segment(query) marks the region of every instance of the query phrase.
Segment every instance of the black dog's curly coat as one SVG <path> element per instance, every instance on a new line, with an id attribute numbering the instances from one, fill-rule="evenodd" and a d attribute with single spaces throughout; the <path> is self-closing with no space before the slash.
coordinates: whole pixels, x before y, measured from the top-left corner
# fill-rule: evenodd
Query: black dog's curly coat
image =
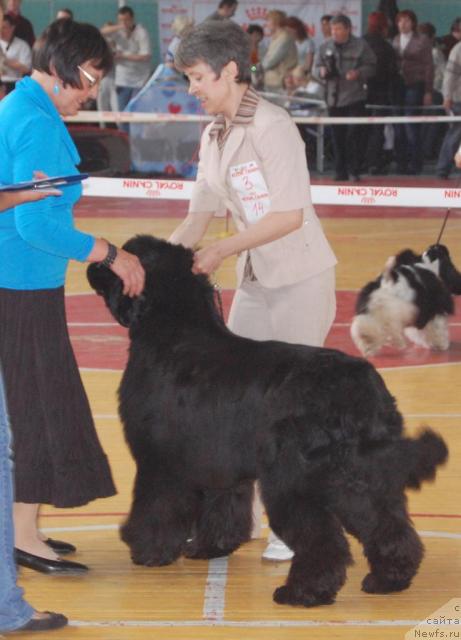
<path id="1" fill-rule="evenodd" d="M 362 583 L 364 592 L 384 593 L 408 588 L 423 556 L 423 547 L 408 517 L 404 490 L 434 477 L 436 466 L 446 461 L 447 449 L 442 439 L 427 428 L 417 439 L 404 438 L 402 418 L 381 377 L 369 362 L 337 351 L 269 341 L 259 342 L 239 337 L 228 331 L 215 306 L 213 289 L 206 277 L 191 274 L 193 252 L 149 236 L 138 236 L 125 243 L 124 249 L 139 256 L 147 273 L 144 294 L 133 300 L 123 295 L 121 281 L 108 268 L 91 265 L 88 270 L 89 283 L 105 300 L 114 317 L 129 330 L 131 341 L 129 359 L 119 390 L 120 412 L 127 441 L 137 465 L 132 508 L 121 532 L 135 563 L 152 566 L 169 564 L 182 554 L 190 558 L 210 558 L 229 554 L 249 539 L 252 522 L 251 510 L 254 480 L 258 478 L 271 528 L 295 553 L 286 584 L 274 591 L 275 602 L 307 606 L 332 603 L 346 576 L 351 557 L 344 529 L 361 541 L 371 570 Z"/>

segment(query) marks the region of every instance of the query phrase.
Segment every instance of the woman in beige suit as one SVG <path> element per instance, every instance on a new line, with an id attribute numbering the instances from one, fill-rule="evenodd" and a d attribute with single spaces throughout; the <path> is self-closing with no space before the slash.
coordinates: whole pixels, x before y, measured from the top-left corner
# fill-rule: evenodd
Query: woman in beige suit
<path id="1" fill-rule="evenodd" d="M 237 228 L 235 235 L 215 241 L 195 253 L 194 272 L 209 274 L 216 270 L 225 258 L 237 254 L 237 289 L 230 312 L 229 327 L 237 334 L 258 340 L 275 339 L 293 343 L 322 345 L 334 319 L 336 309 L 334 267 L 336 261 L 312 205 L 304 145 L 296 127 L 287 112 L 261 98 L 250 86 L 250 40 L 246 33 L 232 21 L 203 23 L 189 32 L 181 42 L 175 57 L 175 65 L 185 72 L 190 81 L 190 93 L 198 97 L 207 112 L 216 116 L 202 135 L 198 174 L 187 216 L 169 240 L 193 248 L 201 240 L 215 213 L 224 209 L 230 210 Z M 289 559 L 292 553 L 279 540 L 273 540 L 263 556 L 269 559 Z M 260 527 L 261 514 L 256 517 L 256 530 Z"/>

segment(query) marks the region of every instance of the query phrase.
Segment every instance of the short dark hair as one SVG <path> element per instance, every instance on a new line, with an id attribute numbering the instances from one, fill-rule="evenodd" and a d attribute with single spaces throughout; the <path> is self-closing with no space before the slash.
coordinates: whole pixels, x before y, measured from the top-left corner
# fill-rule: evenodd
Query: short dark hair
<path id="1" fill-rule="evenodd" d="M 224 7 L 231 7 L 238 4 L 238 0 L 220 0 L 218 7 L 218 9 L 220 9 Z"/>
<path id="2" fill-rule="evenodd" d="M 113 57 L 109 46 L 97 27 L 89 24 L 76 22 L 72 20 L 56 20 L 49 25 L 34 45 L 33 56 L 33 68 L 51 75 L 51 65 L 55 68 L 58 76 L 64 83 L 76 88 L 83 88 L 78 66 L 90 60 L 95 68 L 107 73 L 112 67 Z"/>
<path id="3" fill-rule="evenodd" d="M 332 17 L 331 21 L 331 25 L 338 24 L 340 24 L 350 30 L 352 29 L 352 25 L 351 21 L 349 17 L 343 14 L 339 14 Z"/>
<path id="4" fill-rule="evenodd" d="M 57 11 L 58 12 L 62 12 L 66 13 L 71 21 L 74 17 L 74 15 L 72 10 L 68 8 L 62 8 Z"/>
<path id="5" fill-rule="evenodd" d="M 237 24 L 230 20 L 219 21 L 215 20 L 207 20 L 189 31 L 181 40 L 175 56 L 175 64 L 181 71 L 200 62 L 206 62 L 219 78 L 224 66 L 233 60 L 238 68 L 237 83 L 249 83 L 251 79 L 250 62 L 251 42 L 247 33 Z"/>
<path id="6" fill-rule="evenodd" d="M 126 5 L 119 8 L 117 13 L 120 14 L 130 15 L 133 19 L 134 17 L 134 12 L 132 8 Z"/>
<path id="7" fill-rule="evenodd" d="M 331 22 L 331 21 L 333 17 L 331 14 L 325 14 L 320 18 L 320 22 L 324 22 L 326 21 Z"/>
<path id="8" fill-rule="evenodd" d="M 264 36 L 264 31 L 262 27 L 259 24 L 255 23 L 250 23 L 247 28 L 246 32 L 251 35 L 253 33 L 259 33 L 263 38 Z"/>
<path id="9" fill-rule="evenodd" d="M 285 22 L 285 26 L 294 30 L 296 34 L 296 37 L 300 40 L 307 40 L 308 36 L 305 25 L 298 17 L 294 16 L 289 16 Z"/>
<path id="10" fill-rule="evenodd" d="M 402 18 L 407 18 L 411 21 L 412 25 L 412 31 L 416 31 L 417 26 L 418 22 L 415 12 L 409 9 L 404 9 L 406 10 L 399 11 L 396 16 L 395 20 L 396 24 Z"/>

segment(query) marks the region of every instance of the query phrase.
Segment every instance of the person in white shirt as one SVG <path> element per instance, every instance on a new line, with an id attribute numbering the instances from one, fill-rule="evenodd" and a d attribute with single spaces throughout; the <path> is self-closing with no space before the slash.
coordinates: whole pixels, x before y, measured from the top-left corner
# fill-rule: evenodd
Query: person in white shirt
<path id="1" fill-rule="evenodd" d="M 14 36 L 15 28 L 15 20 L 13 16 L 6 14 L 3 20 L 3 24 L 0 33 L 0 54 L 1 66 L 0 70 L 2 83 L 6 86 L 6 93 L 13 89 L 16 81 L 31 71 L 32 57 L 31 47 L 25 41 Z"/>
<path id="2" fill-rule="evenodd" d="M 115 48 L 115 83 L 118 101 L 118 107 L 120 111 L 124 110 L 129 101 L 138 93 L 151 75 L 151 48 L 149 34 L 143 26 L 135 23 L 134 11 L 128 5 L 118 9 L 118 21 L 116 25 L 107 25 L 101 28 L 101 33 L 106 36 L 110 36 Z"/>

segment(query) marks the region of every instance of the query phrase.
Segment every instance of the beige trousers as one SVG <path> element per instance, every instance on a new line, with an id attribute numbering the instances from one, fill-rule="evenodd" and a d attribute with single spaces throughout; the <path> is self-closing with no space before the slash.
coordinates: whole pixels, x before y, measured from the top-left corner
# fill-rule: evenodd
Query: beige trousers
<path id="1" fill-rule="evenodd" d="M 279 340 L 295 344 L 303 344 L 311 346 L 322 346 L 333 323 L 336 312 L 335 281 L 335 269 L 331 268 L 295 284 L 274 289 L 265 288 L 258 281 L 244 280 L 240 288 L 236 291 L 231 308 L 228 323 L 229 328 L 238 335 L 258 340 Z M 261 537 L 263 507 L 257 490 L 253 506 L 253 525 L 252 538 Z"/>

